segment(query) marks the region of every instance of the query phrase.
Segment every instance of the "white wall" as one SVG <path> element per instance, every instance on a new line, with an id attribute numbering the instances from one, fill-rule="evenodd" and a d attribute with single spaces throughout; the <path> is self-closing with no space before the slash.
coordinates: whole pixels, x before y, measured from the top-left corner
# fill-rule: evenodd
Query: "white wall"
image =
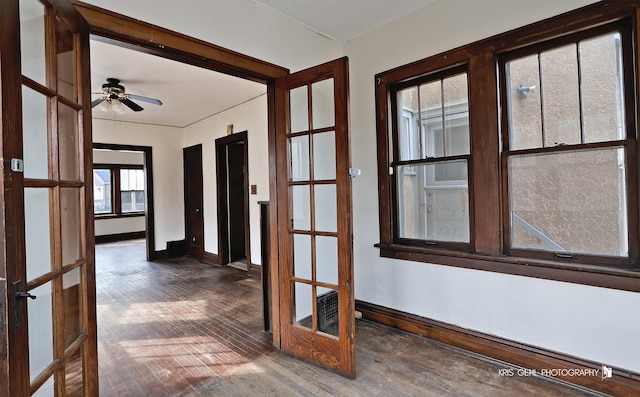
<path id="1" fill-rule="evenodd" d="M 153 159 L 153 183 L 155 219 L 155 250 L 166 250 L 166 241 L 184 240 L 184 208 L 182 158 L 182 128 L 120 122 L 107 120 L 93 119 L 93 142 L 151 146 Z"/>
<path id="2" fill-rule="evenodd" d="M 357 299 L 532 345 L 640 372 L 640 345 L 636 340 L 640 330 L 640 319 L 632 315 L 640 305 L 640 294 L 559 282 L 391 259 L 380 258 L 378 249 L 372 246 L 379 241 L 375 128 L 374 75 L 383 71 L 591 3 L 587 0 L 540 0 L 535 2 L 506 0 L 482 1 L 447 0 L 434 2 L 419 11 L 346 43 L 344 52 L 350 57 L 350 81 L 353 166 L 363 170 L 363 175 L 354 180 L 355 290 Z"/>
<path id="3" fill-rule="evenodd" d="M 256 264 L 261 264 L 260 252 L 260 210 L 257 201 L 269 201 L 269 192 L 267 122 L 267 98 L 265 94 L 248 102 L 206 119 L 185 128 L 183 146 L 187 147 L 202 143 L 203 147 L 203 183 L 205 234 L 205 251 L 218 255 L 217 201 L 215 139 L 226 136 L 226 128 L 228 124 L 233 124 L 235 132 L 248 131 L 248 149 L 249 185 L 257 185 L 257 195 L 249 195 L 250 240 L 251 244 L 251 263 Z"/>
<path id="4" fill-rule="evenodd" d="M 286 17 L 248 0 L 194 0 L 172 1 L 142 0 L 89 0 L 85 2 L 101 7 L 200 39 L 295 71 L 337 58 L 342 55 L 342 48 L 340 44 L 318 34 Z"/>

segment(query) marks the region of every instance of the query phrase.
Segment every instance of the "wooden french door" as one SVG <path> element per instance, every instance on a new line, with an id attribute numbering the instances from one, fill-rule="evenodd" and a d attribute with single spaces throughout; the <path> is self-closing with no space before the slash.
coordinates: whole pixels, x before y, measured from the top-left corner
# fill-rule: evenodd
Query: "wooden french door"
<path id="1" fill-rule="evenodd" d="M 204 230 L 203 205 L 203 177 L 202 154 L 202 145 L 197 145 L 183 149 L 184 182 L 186 241 L 186 250 L 188 255 L 197 258 L 202 259 L 204 252 Z"/>
<path id="2" fill-rule="evenodd" d="M 276 108 L 286 110 L 276 117 L 276 139 L 278 179 L 278 228 L 280 271 L 280 324 L 281 346 L 285 353 L 319 365 L 351 378 L 355 377 L 355 335 L 352 241 L 352 207 L 351 196 L 348 97 L 348 59 L 342 58 L 276 80 Z"/>
<path id="3" fill-rule="evenodd" d="M 1 176 L 2 190 L 0 194 L 4 259 L 0 272 L 7 315 L 0 331 L 0 340 L 6 341 L 5 349 L 0 348 L 0 396 L 94 396 L 98 395 L 94 263 L 93 234 L 91 171 L 91 151 L 88 25 L 68 0 L 1 0 L 0 4 L 2 149 L 3 167 Z"/>

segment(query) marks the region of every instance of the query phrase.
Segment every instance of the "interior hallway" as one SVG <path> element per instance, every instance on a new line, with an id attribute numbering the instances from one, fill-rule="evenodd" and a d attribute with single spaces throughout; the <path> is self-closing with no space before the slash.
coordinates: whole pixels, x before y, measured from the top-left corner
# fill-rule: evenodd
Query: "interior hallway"
<path id="1" fill-rule="evenodd" d="M 262 331 L 261 281 L 233 268 L 207 265 L 185 258 L 156 262 L 146 262 L 144 240 L 96 245 L 97 302 L 100 393 L 102 397 L 151 396 L 155 397 L 210 396 L 526 396 L 583 396 L 587 394 L 539 379 L 527 377 L 500 377 L 497 370 L 504 367 L 483 361 L 429 340 L 364 321 L 357 321 L 357 379 L 352 381 L 281 354 L 271 346 L 271 336 Z"/>

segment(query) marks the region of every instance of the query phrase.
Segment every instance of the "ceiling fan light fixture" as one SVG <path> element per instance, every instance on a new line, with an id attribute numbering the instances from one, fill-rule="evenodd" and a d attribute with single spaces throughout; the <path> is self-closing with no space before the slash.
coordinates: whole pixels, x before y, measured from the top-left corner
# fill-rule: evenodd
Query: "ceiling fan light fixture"
<path id="1" fill-rule="evenodd" d="M 119 99 L 113 99 L 110 101 L 111 105 L 111 109 L 117 114 L 123 114 L 126 112 L 126 108 Z"/>

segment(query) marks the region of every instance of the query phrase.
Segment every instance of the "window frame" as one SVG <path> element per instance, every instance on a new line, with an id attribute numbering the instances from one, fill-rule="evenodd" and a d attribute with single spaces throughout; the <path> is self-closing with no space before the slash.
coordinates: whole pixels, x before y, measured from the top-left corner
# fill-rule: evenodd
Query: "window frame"
<path id="1" fill-rule="evenodd" d="M 443 80 L 450 77 L 465 74 L 467 78 L 467 110 L 470 128 L 472 123 L 469 109 L 468 64 L 459 64 L 452 67 L 430 73 L 396 84 L 390 85 L 389 90 L 392 123 L 391 128 L 391 141 L 393 145 L 393 151 L 389 167 L 394 170 L 390 176 L 391 192 L 391 205 L 393 209 L 393 241 L 399 245 L 418 247 L 429 247 L 433 249 L 469 252 L 473 244 L 474 235 L 472 226 L 474 213 L 473 208 L 473 195 L 472 191 L 473 179 L 471 174 L 472 164 L 472 154 L 458 155 L 426 156 L 422 159 L 423 153 L 418 153 L 418 159 L 401 160 L 401 146 L 406 145 L 410 148 L 413 146 L 411 142 L 401 143 L 401 132 L 399 127 L 401 120 L 406 118 L 404 108 L 399 115 L 398 93 L 408 88 L 417 87 L 419 92 L 419 87 L 424 84 Z M 421 174 L 414 170 L 419 166 L 453 163 L 457 161 L 465 161 L 467 166 L 467 187 L 469 206 L 469 242 L 460 242 L 402 237 L 400 229 L 403 223 L 401 219 L 400 199 L 398 189 L 398 177 L 401 173 L 405 175 Z M 422 115 L 418 113 L 417 121 L 420 126 L 427 123 L 427 117 L 423 123 Z M 438 185 L 444 188 L 448 186 L 454 187 L 460 184 L 442 183 Z M 421 127 L 419 133 L 421 139 L 426 139 L 428 132 L 422 132 Z M 443 123 L 447 116 L 442 108 L 442 117 Z M 426 189 L 426 183 L 417 185 Z M 401 171 L 399 167 L 410 167 Z M 418 152 L 425 149 L 418 146 Z M 441 129 L 446 130 L 446 122 Z"/>
<path id="2" fill-rule="evenodd" d="M 504 170 L 502 119 L 500 112 L 501 90 L 498 62 L 505 54 L 532 51 L 526 47 L 554 40 L 560 41 L 573 39 L 579 35 L 595 36 L 596 29 L 607 29 L 616 24 L 630 24 L 632 46 L 622 45 L 623 51 L 636 53 L 639 27 L 637 21 L 640 4 L 612 1 L 597 3 L 416 61 L 375 75 L 376 136 L 377 140 L 380 242 L 374 245 L 380 249 L 380 257 L 406 260 L 566 282 L 630 291 L 640 292 L 640 268 L 637 259 L 640 252 L 632 244 L 640 223 L 638 181 L 628 186 L 629 257 L 634 259 L 623 265 L 618 261 L 608 264 L 582 256 L 570 259 L 528 256 L 512 251 L 507 255 L 504 226 L 506 190 Z M 395 149 L 392 133 L 395 123 L 391 98 L 391 87 L 461 65 L 468 65 L 468 79 L 471 155 L 474 167 L 468 171 L 473 184 L 468 187 L 473 198 L 474 219 L 471 226 L 474 237 L 469 252 L 403 244 L 395 239 L 394 231 L 396 219 L 393 214 L 394 181 L 390 172 Z M 636 128 L 638 87 L 637 58 L 623 54 L 625 72 L 634 82 L 632 87 L 623 86 L 628 110 L 633 103 L 633 111 L 626 110 L 627 135 Z M 626 140 L 627 179 L 638 179 L 638 139 Z"/>
<path id="3" fill-rule="evenodd" d="M 140 211 L 122 212 L 121 189 L 121 184 L 120 171 L 127 169 L 144 170 L 144 166 L 140 164 L 117 164 L 95 163 L 92 170 L 99 169 L 109 170 L 111 174 L 111 197 L 112 211 L 108 213 L 94 213 L 95 219 L 104 219 L 121 218 L 145 216 L 147 210 Z M 146 203 L 146 185 L 144 191 L 145 195 L 145 201 Z"/>
<path id="4" fill-rule="evenodd" d="M 572 263 L 596 264 L 621 268 L 635 268 L 638 260 L 638 222 L 631 221 L 638 218 L 638 196 L 636 192 L 638 188 L 637 173 L 637 137 L 635 117 L 633 43 L 632 21 L 628 18 L 531 45 L 512 51 L 499 54 L 497 64 L 500 82 L 501 126 L 502 149 L 501 154 L 503 194 L 503 239 L 504 255 L 509 256 L 538 259 L 557 260 Z M 511 219 L 511 205 L 509 173 L 509 159 L 516 156 L 558 153 L 617 147 L 623 148 L 625 154 L 626 172 L 627 232 L 628 257 L 620 257 L 583 253 L 569 252 L 565 253 L 557 251 L 512 247 L 511 234 L 512 230 Z M 544 141 L 541 147 L 510 150 L 510 128 L 508 104 L 509 88 L 507 79 L 506 66 L 511 61 L 548 51 L 614 32 L 619 32 L 621 39 L 623 106 L 626 137 L 622 139 L 589 143 L 565 144 L 544 147 Z M 582 95 L 579 94 L 579 106 L 582 107 Z M 541 103 L 543 106 L 542 93 L 545 87 L 541 87 Z M 582 113 L 581 109 L 580 116 L 582 137 Z"/>

